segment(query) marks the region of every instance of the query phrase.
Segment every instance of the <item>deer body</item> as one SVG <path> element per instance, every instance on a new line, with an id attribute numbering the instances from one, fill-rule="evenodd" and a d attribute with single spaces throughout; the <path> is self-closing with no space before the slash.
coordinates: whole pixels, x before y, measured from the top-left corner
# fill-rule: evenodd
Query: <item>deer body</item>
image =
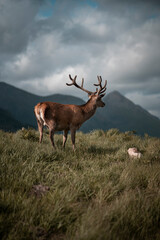
<path id="1" fill-rule="evenodd" d="M 75 145 L 75 136 L 76 130 L 78 130 L 83 123 L 91 117 L 93 116 L 96 111 L 97 107 L 104 107 L 105 103 L 101 101 L 101 99 L 104 95 L 105 94 L 98 95 L 94 93 L 92 93 L 89 98 L 88 102 L 83 105 L 63 104 L 51 102 L 45 102 L 39 103 L 35 106 L 34 110 L 37 121 L 38 127 L 40 134 L 40 143 L 42 142 L 43 134 L 43 126 L 46 125 L 49 129 L 49 133 L 51 142 L 54 148 L 55 148 L 54 139 L 54 133 L 57 131 L 64 131 L 63 138 L 63 147 L 65 147 L 65 145 L 67 138 L 68 132 L 70 129 L 73 148 L 74 151 Z M 74 84 L 68 84 L 69 86 L 72 85 L 76 85 Z M 74 80 L 70 77 L 73 82 Z M 101 92 L 102 94 L 102 90 L 101 88 Z M 104 87 L 103 90 L 104 92 Z M 88 90 L 83 90 L 86 91 Z"/>

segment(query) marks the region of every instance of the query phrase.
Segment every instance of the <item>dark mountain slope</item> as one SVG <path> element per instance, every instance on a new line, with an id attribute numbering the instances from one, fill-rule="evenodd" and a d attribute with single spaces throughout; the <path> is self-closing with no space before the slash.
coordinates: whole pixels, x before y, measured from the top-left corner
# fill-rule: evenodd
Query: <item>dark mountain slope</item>
<path id="1" fill-rule="evenodd" d="M 12 117 L 12 116 L 8 111 L 1 109 L 0 110 L 0 129 L 4 130 L 5 131 L 15 131 L 21 128 L 22 128 L 22 124 L 18 121 Z"/>
<path id="2" fill-rule="evenodd" d="M 117 128 L 123 131 L 135 130 L 138 134 L 143 135 L 145 132 L 152 136 L 156 136 L 160 137 L 160 119 L 152 115 L 145 110 L 139 106 L 135 104 L 116 91 L 110 93 L 103 99 L 106 104 L 105 108 L 99 108 L 94 116 L 89 120 L 83 124 L 80 130 L 87 132 L 96 129 L 102 129 L 106 130 L 112 128 Z M 39 102 L 47 101 L 51 101 L 56 102 L 67 104 L 75 104 L 80 105 L 85 103 L 82 99 L 76 97 L 58 94 L 42 97 L 24 91 L 12 86 L 5 83 L 0 82 L 0 108 L 6 110 L 11 114 L 13 118 L 22 123 L 20 125 L 25 125 L 37 127 L 37 126 L 33 110 L 35 105 Z"/>
<path id="3" fill-rule="evenodd" d="M 142 135 L 146 133 L 152 136 L 155 136 L 160 137 L 160 120 L 156 117 L 152 115 L 144 109 L 141 107 L 135 104 L 131 101 L 122 95 L 117 91 L 116 91 L 109 93 L 103 100 L 106 104 L 107 105 L 103 108 L 99 108 L 96 113 L 88 122 L 84 123 L 84 125 L 80 128 L 85 132 L 90 131 L 94 129 L 100 129 L 107 130 L 111 128 L 117 128 L 122 131 L 129 131 L 133 130 L 137 132 L 137 134 Z"/>
<path id="4" fill-rule="evenodd" d="M 34 107 L 38 102 L 49 101 L 72 104 L 82 104 L 85 102 L 79 98 L 71 96 L 64 95 L 58 94 L 53 95 L 44 97 L 41 97 L 27 92 L 23 90 L 17 88 L 5 83 L 1 82 L 0 83 L 0 108 L 4 109 L 10 112 L 15 119 L 19 120 L 22 124 L 26 124 L 34 126 L 36 126 L 36 122 L 34 114 Z"/>
<path id="5" fill-rule="evenodd" d="M 104 99 L 106 106 L 105 111 L 102 113 L 106 116 L 103 117 L 108 119 L 107 120 L 105 127 L 109 129 L 109 128 L 118 127 L 121 131 L 134 130 L 139 134 L 141 134 L 148 133 L 149 135 L 156 136 L 160 136 L 160 120 L 156 117 L 152 115 L 141 107 L 135 104 L 116 91 L 114 91 L 106 96 Z"/>

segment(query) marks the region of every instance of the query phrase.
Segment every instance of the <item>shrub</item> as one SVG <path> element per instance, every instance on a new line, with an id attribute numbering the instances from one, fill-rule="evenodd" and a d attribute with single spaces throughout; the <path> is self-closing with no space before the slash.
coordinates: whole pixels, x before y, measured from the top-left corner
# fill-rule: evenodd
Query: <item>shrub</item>
<path id="1" fill-rule="evenodd" d="M 30 128 L 28 129 L 24 129 L 20 131 L 21 135 L 21 138 L 27 140 L 31 141 L 36 142 L 39 140 L 39 136 L 38 138 L 37 133 L 34 129 Z"/>

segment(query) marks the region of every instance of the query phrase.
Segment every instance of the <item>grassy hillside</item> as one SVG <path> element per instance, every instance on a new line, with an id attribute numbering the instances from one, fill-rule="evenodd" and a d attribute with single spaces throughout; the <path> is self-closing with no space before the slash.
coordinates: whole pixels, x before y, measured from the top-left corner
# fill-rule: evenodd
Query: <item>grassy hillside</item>
<path id="1" fill-rule="evenodd" d="M 43 240 L 59 240 L 63 239 L 74 240 L 118 240 L 143 239 L 147 240 L 151 239 L 158 240 L 160 237 L 160 139 L 146 136 L 141 138 L 130 133 L 120 133 L 116 128 L 105 132 L 101 130 L 94 131 L 89 134 L 78 133 L 76 140 L 77 149 L 74 154 L 71 150 L 70 136 L 65 151 L 61 149 L 62 139 L 62 135 L 56 135 L 55 140 L 57 147 L 57 151 L 53 150 L 49 141 L 48 133 L 46 132 L 44 138 L 44 142 L 40 145 L 38 142 L 38 132 L 34 130 L 25 130 L 14 133 L 5 133 L 0 130 L 0 159 L 1 163 L 0 174 L 0 237 L 4 240 L 38 239 Z M 128 147 L 137 147 L 143 154 L 142 158 L 138 159 L 129 159 L 127 152 Z"/>

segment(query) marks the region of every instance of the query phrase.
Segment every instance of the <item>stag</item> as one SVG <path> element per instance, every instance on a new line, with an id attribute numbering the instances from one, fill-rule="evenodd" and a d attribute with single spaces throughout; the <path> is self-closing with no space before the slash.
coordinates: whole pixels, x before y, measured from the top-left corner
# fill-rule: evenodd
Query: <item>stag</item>
<path id="1" fill-rule="evenodd" d="M 71 134 L 71 138 L 73 150 L 75 150 L 75 136 L 76 132 L 84 122 L 90 118 L 95 114 L 97 107 L 104 107 L 105 103 L 102 100 L 105 94 L 107 82 L 107 79 L 102 87 L 102 80 L 101 76 L 97 76 L 98 80 L 98 84 L 93 84 L 97 87 L 95 92 L 88 91 L 83 87 L 84 83 L 84 79 L 82 78 L 81 86 L 77 84 L 76 80 L 77 76 L 76 75 L 73 79 L 70 74 L 69 77 L 72 82 L 70 83 L 66 83 L 67 86 L 74 86 L 89 94 L 88 95 L 89 99 L 86 103 L 82 105 L 64 104 L 57 103 L 53 102 L 42 102 L 37 104 L 34 109 L 35 115 L 37 120 L 38 128 L 40 133 L 39 142 L 42 143 L 43 133 L 43 126 L 47 126 L 49 130 L 49 134 L 50 138 L 53 148 L 55 148 L 54 139 L 54 133 L 57 131 L 63 131 L 63 145 L 64 149 L 67 140 L 67 136 L 70 129 Z"/>

